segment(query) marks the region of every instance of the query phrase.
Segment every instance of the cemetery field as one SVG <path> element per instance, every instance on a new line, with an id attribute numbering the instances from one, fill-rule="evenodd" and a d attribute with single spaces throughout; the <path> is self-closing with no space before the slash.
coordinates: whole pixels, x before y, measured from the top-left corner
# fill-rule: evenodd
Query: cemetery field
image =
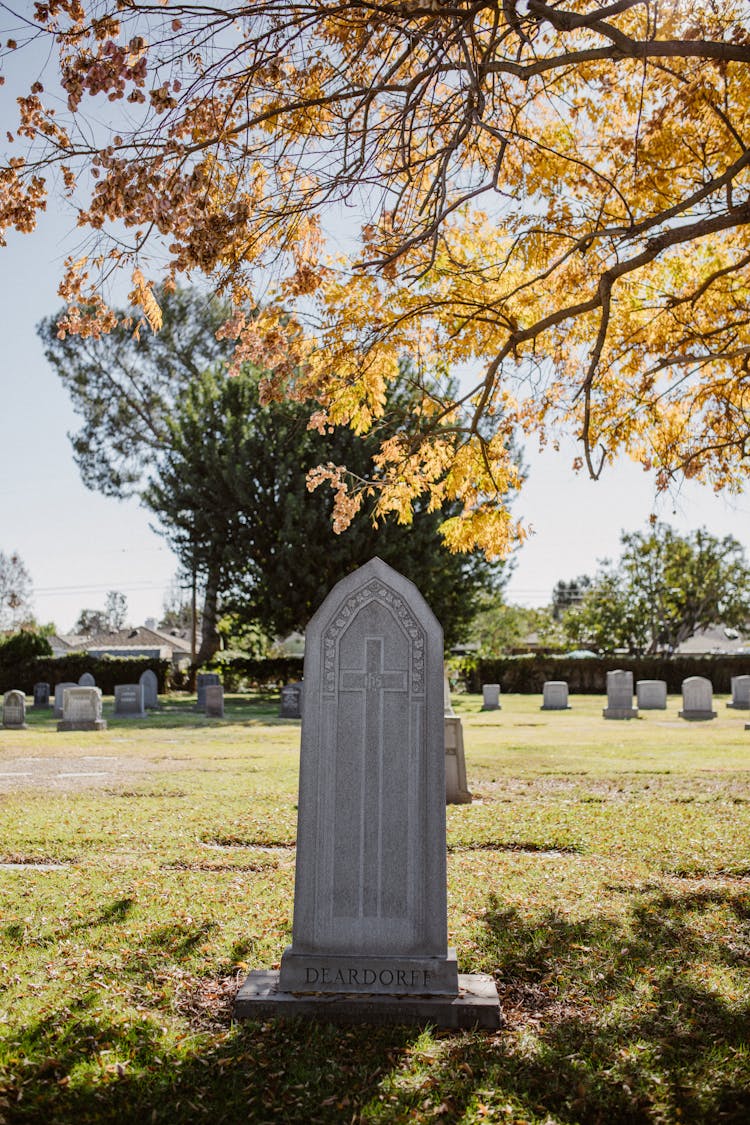
<path id="1" fill-rule="evenodd" d="M 58 733 L 50 712 L 27 711 L 28 731 L 0 731 L 0 1123 L 328 1123 L 606 1123 L 737 1122 L 750 1121 L 750 730 L 750 713 L 725 708 L 726 697 L 715 697 L 716 721 L 691 724 L 678 719 L 680 701 L 631 721 L 604 721 L 602 697 L 572 696 L 568 712 L 541 712 L 539 696 L 503 696 L 501 711 L 482 712 L 480 696 L 453 696 L 463 727 L 473 805 L 448 807 L 449 933 L 463 971 L 494 975 L 507 1024 L 497 1033 L 361 1027 L 341 1028 L 307 1022 L 231 1024 L 231 997 L 249 969 L 276 967 L 291 937 L 300 723 L 278 719 L 276 701 L 227 695 L 225 720 L 206 720 L 176 696 L 147 720 L 115 720 L 105 699 L 106 732 Z"/>

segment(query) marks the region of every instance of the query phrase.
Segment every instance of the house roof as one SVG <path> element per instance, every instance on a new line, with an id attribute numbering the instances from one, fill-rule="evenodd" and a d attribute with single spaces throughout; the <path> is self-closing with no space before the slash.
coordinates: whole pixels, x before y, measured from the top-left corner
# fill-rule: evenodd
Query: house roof
<path id="1" fill-rule="evenodd" d="M 730 654 L 746 653 L 750 652 L 750 636 L 735 629 L 730 629 L 719 625 L 715 625 L 703 630 L 699 630 L 676 648 L 677 654 L 683 655 L 721 653 Z"/>
<path id="2" fill-rule="evenodd" d="M 191 640 L 178 632 L 173 633 L 141 626 L 84 637 L 69 635 L 60 638 L 67 648 L 79 651 L 105 651 L 152 648 L 166 649 L 183 654 L 191 655 Z"/>

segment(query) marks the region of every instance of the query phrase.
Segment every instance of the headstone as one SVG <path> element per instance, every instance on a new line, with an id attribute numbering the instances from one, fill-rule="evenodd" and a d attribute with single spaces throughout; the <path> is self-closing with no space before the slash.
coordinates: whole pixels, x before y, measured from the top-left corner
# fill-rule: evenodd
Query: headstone
<path id="1" fill-rule="evenodd" d="M 63 682 L 55 685 L 54 704 L 53 717 L 60 719 L 63 717 L 63 694 L 66 689 L 80 686 L 75 682 Z"/>
<path id="2" fill-rule="evenodd" d="M 564 681 L 546 681 L 543 685 L 543 699 L 542 710 L 562 710 L 569 709 L 568 698 L 568 684 Z"/>
<path id="3" fill-rule="evenodd" d="M 89 686 L 73 686 L 65 690 L 63 700 L 63 716 L 57 725 L 58 731 L 99 731 L 107 729 L 107 723 L 102 717 L 102 694 L 100 688 Z"/>
<path id="4" fill-rule="evenodd" d="M 442 629 L 415 586 L 377 558 L 338 582 L 310 622 L 306 632 L 293 942 L 283 955 L 280 972 L 252 971 L 237 995 L 235 1016 L 257 1019 L 280 1014 L 316 1016 L 348 1022 L 430 1023 L 441 1026 L 499 1026 L 500 1014 L 495 985 L 488 976 L 458 976 L 455 954 L 447 945 L 447 924 Z"/>
<path id="5" fill-rule="evenodd" d="M 50 687 L 49 683 L 43 682 L 38 682 L 33 685 L 33 709 L 48 709 L 50 705 Z"/>
<path id="6" fill-rule="evenodd" d="M 96 686 L 95 677 L 89 672 L 84 672 L 79 679 L 78 684 L 83 687 L 92 687 Z"/>
<path id="7" fill-rule="evenodd" d="M 279 709 L 278 714 L 280 718 L 290 718 L 297 719 L 301 718 L 301 712 L 303 689 L 303 684 L 298 682 L 294 682 L 285 685 L 281 688 Z"/>
<path id="8" fill-rule="evenodd" d="M 500 700 L 500 684 L 482 684 L 483 702 L 482 711 L 501 709 Z"/>
<path id="9" fill-rule="evenodd" d="M 713 690 L 711 681 L 705 677 L 693 676 L 685 679 L 682 684 L 683 708 L 679 713 L 679 717 L 692 721 L 709 720 L 715 718 L 717 714 L 712 708 L 712 694 Z"/>
<path id="10" fill-rule="evenodd" d="M 446 804 L 467 804 L 472 802 L 473 798 L 468 786 L 466 771 L 463 731 L 461 718 L 455 715 L 450 716 L 444 714 L 445 764 L 446 786 Z"/>
<path id="11" fill-rule="evenodd" d="M 738 709 L 750 709 L 750 675 L 736 676 L 731 678 L 732 700 L 727 703 L 727 707 Z"/>
<path id="12" fill-rule="evenodd" d="M 216 673 L 198 673 L 196 679 L 197 701 L 196 706 L 196 710 L 205 711 L 205 688 L 210 685 L 216 685 L 220 684 L 220 676 Z"/>
<path id="13" fill-rule="evenodd" d="M 456 713 L 452 706 L 449 680 L 447 674 L 444 677 L 444 717 L 455 717 Z"/>
<path id="14" fill-rule="evenodd" d="M 224 718 L 224 690 L 223 685 L 219 684 L 206 685 L 205 692 L 205 713 L 208 718 Z"/>
<path id="15" fill-rule="evenodd" d="M 19 730 L 27 728 L 26 719 L 26 709 L 25 694 L 19 690 L 11 690 L 4 694 L 3 700 L 2 725 L 4 729 L 14 729 Z"/>
<path id="16" fill-rule="evenodd" d="M 143 703 L 143 687 L 139 684 L 116 685 L 114 693 L 114 716 L 120 718 L 141 718 L 146 716 Z"/>
<path id="17" fill-rule="evenodd" d="M 659 709 L 667 709 L 667 682 L 662 680 L 640 680 L 636 682 L 637 707 L 642 710 Z"/>
<path id="18" fill-rule="evenodd" d="M 145 709 L 155 709 L 159 707 L 158 694 L 158 680 L 155 672 L 151 669 L 147 669 L 140 675 L 139 682 L 143 690 L 143 701 Z"/>
<path id="19" fill-rule="evenodd" d="M 605 719 L 630 719 L 638 717 L 638 710 L 632 706 L 633 702 L 633 675 L 632 671 L 614 670 L 607 673 L 606 679 L 607 691 L 607 707 L 602 711 Z"/>

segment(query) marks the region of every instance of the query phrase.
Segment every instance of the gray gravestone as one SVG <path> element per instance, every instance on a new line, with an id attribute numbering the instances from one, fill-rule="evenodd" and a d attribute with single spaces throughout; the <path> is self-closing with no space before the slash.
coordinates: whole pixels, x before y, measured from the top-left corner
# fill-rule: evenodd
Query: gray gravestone
<path id="1" fill-rule="evenodd" d="M 301 718 L 301 711 L 303 688 L 303 683 L 290 683 L 282 687 L 280 695 L 280 701 L 278 715 L 283 718 L 290 718 L 297 719 Z"/>
<path id="2" fill-rule="evenodd" d="M 95 677 L 89 672 L 84 672 L 79 679 L 78 685 L 84 687 L 92 687 L 96 686 Z"/>
<path id="3" fill-rule="evenodd" d="M 64 682 L 55 685 L 54 704 L 53 717 L 61 719 L 63 715 L 63 694 L 66 689 L 80 686 L 74 682 Z"/>
<path id="4" fill-rule="evenodd" d="M 146 716 L 143 703 L 143 687 L 139 684 L 116 685 L 114 693 L 114 713 L 115 717 L 141 718 Z"/>
<path id="5" fill-rule="evenodd" d="M 6 692 L 3 698 L 2 725 L 4 729 L 26 729 L 27 725 L 25 719 L 26 706 L 24 693 L 19 690 L 13 690 Z"/>
<path id="6" fill-rule="evenodd" d="M 717 713 L 712 709 L 712 696 L 713 688 L 710 680 L 704 677 L 694 676 L 685 679 L 682 684 L 683 708 L 679 713 L 679 717 L 691 721 L 709 720 L 715 718 Z"/>
<path id="7" fill-rule="evenodd" d="M 482 684 L 483 702 L 482 711 L 501 709 L 500 700 L 500 684 Z"/>
<path id="8" fill-rule="evenodd" d="M 732 700 L 727 703 L 727 707 L 738 709 L 750 709 L 750 675 L 739 675 L 731 678 Z"/>
<path id="9" fill-rule="evenodd" d="M 151 669 L 147 669 L 140 675 L 139 682 L 143 691 L 143 704 L 146 709 L 155 709 L 159 707 L 158 694 L 158 680 L 155 672 Z"/>
<path id="10" fill-rule="evenodd" d="M 38 682 L 33 685 L 33 709 L 48 709 L 50 706 L 50 687 L 49 683 L 43 682 Z"/>
<path id="11" fill-rule="evenodd" d="M 639 680 L 636 684 L 637 705 L 639 709 L 647 710 L 654 709 L 667 709 L 667 682 L 662 680 Z"/>
<path id="12" fill-rule="evenodd" d="M 455 954 L 447 945 L 443 643 L 441 627 L 414 585 L 376 558 L 338 583 L 308 625 L 306 633 L 293 939 L 282 958 L 280 973 L 254 971 L 236 996 L 235 1015 L 252 1019 L 288 1013 L 351 1022 L 433 1023 L 444 1026 L 499 1026 L 500 1014 L 496 990 L 489 976 L 458 976 Z"/>
<path id="13" fill-rule="evenodd" d="M 564 681 L 546 681 L 543 685 L 543 699 L 542 710 L 564 710 L 569 709 L 568 698 L 568 684 Z"/>
<path id="14" fill-rule="evenodd" d="M 216 673 L 198 673 L 196 679 L 197 700 L 196 705 L 196 709 L 200 711 L 205 711 L 205 688 L 210 685 L 216 685 L 220 684 L 220 676 Z"/>
<path id="15" fill-rule="evenodd" d="M 631 671 L 615 670 L 607 673 L 606 679 L 607 689 L 607 707 L 602 711 L 605 719 L 630 719 L 638 717 L 638 710 L 632 706 L 633 702 L 633 675 Z"/>
<path id="16" fill-rule="evenodd" d="M 211 684 L 205 686 L 205 713 L 208 718 L 224 718 L 224 689 L 222 684 Z"/>
<path id="17" fill-rule="evenodd" d="M 63 716 L 57 725 L 58 731 L 99 731 L 107 729 L 107 724 L 102 717 L 102 694 L 100 688 L 89 686 L 76 686 L 65 689 L 63 700 Z"/>

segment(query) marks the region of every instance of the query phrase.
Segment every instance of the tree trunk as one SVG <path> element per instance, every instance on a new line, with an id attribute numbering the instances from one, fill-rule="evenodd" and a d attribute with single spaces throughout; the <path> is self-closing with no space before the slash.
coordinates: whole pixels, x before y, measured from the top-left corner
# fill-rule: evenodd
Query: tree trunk
<path id="1" fill-rule="evenodd" d="M 205 589 L 202 622 L 202 635 L 200 648 L 197 654 L 196 665 L 198 666 L 210 660 L 220 648 L 220 637 L 217 629 L 218 611 L 218 593 L 219 577 L 218 568 L 210 568 L 207 576 Z"/>

